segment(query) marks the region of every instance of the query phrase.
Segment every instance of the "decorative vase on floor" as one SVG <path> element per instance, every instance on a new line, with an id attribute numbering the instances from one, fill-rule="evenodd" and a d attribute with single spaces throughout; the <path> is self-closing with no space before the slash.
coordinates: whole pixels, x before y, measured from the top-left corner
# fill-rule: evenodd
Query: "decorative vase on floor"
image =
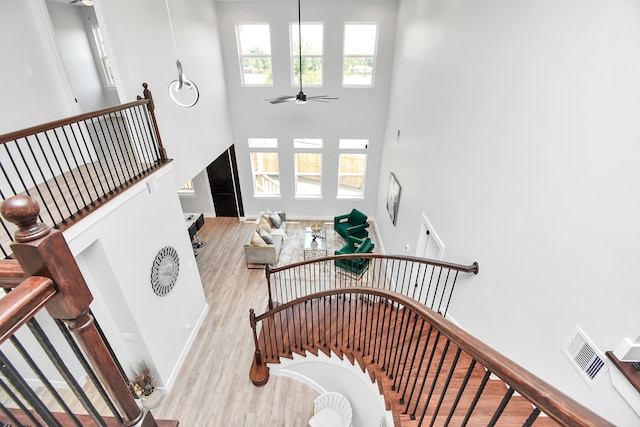
<path id="1" fill-rule="evenodd" d="M 154 389 L 154 390 L 150 395 L 141 397 L 141 402 L 144 407 L 150 409 L 156 408 L 159 405 L 162 398 L 162 394 L 158 389 Z"/>

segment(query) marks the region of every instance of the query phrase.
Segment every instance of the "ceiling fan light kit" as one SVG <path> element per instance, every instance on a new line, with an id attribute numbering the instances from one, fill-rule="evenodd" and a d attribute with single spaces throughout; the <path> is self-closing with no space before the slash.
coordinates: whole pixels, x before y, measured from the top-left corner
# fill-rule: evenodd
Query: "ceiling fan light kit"
<path id="1" fill-rule="evenodd" d="M 330 97 L 330 95 L 308 96 L 303 92 L 302 54 L 301 18 L 300 0 L 298 0 L 298 31 L 299 63 L 298 69 L 300 86 L 300 92 L 295 96 L 285 95 L 271 99 L 266 99 L 272 104 L 278 104 L 288 102 L 294 102 L 295 104 L 302 105 L 307 103 L 307 101 L 312 101 L 328 103 L 328 100 L 337 100 L 338 98 L 334 97 Z"/>

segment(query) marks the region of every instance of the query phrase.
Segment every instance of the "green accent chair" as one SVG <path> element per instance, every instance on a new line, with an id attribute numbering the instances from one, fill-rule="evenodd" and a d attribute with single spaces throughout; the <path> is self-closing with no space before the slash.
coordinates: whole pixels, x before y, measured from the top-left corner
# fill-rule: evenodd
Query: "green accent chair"
<path id="1" fill-rule="evenodd" d="M 375 246 L 368 237 L 360 239 L 350 236 L 349 235 L 347 244 L 333 253 L 336 255 L 359 254 L 372 253 Z M 354 274 L 359 278 L 366 270 L 370 264 L 371 258 L 342 258 L 334 260 L 335 266 Z"/>
<path id="2" fill-rule="evenodd" d="M 364 238 L 368 237 L 368 232 L 367 227 L 369 227 L 367 220 L 367 215 L 356 209 L 352 209 L 350 213 L 334 217 L 334 230 L 346 240 L 347 240 L 350 235 L 358 238 Z"/>

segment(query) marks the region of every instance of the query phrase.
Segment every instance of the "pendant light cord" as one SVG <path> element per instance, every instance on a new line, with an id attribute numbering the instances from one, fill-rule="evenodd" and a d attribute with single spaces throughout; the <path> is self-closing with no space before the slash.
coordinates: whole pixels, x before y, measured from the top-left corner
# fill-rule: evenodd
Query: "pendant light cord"
<path id="1" fill-rule="evenodd" d="M 298 0 L 298 19 L 299 27 L 298 25 L 299 35 L 299 72 L 300 88 L 301 93 L 302 91 L 302 49 L 301 28 L 301 15 L 300 0 Z"/>
<path id="2" fill-rule="evenodd" d="M 170 11 L 169 7 L 168 0 L 165 0 L 166 7 L 168 15 L 168 17 L 170 28 L 171 35 L 174 48 L 174 52 L 177 60 L 178 56 L 177 47 L 174 32 Z"/>

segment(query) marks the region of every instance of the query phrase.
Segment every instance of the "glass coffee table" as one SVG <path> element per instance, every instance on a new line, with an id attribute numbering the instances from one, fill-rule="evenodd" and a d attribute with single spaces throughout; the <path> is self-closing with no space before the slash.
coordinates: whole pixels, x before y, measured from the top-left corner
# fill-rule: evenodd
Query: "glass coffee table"
<path id="1" fill-rule="evenodd" d="M 325 228 L 322 228 L 317 232 L 312 231 L 311 227 L 307 227 L 305 231 L 304 248 L 304 260 L 327 256 L 328 252 L 327 248 L 326 235 Z"/>

